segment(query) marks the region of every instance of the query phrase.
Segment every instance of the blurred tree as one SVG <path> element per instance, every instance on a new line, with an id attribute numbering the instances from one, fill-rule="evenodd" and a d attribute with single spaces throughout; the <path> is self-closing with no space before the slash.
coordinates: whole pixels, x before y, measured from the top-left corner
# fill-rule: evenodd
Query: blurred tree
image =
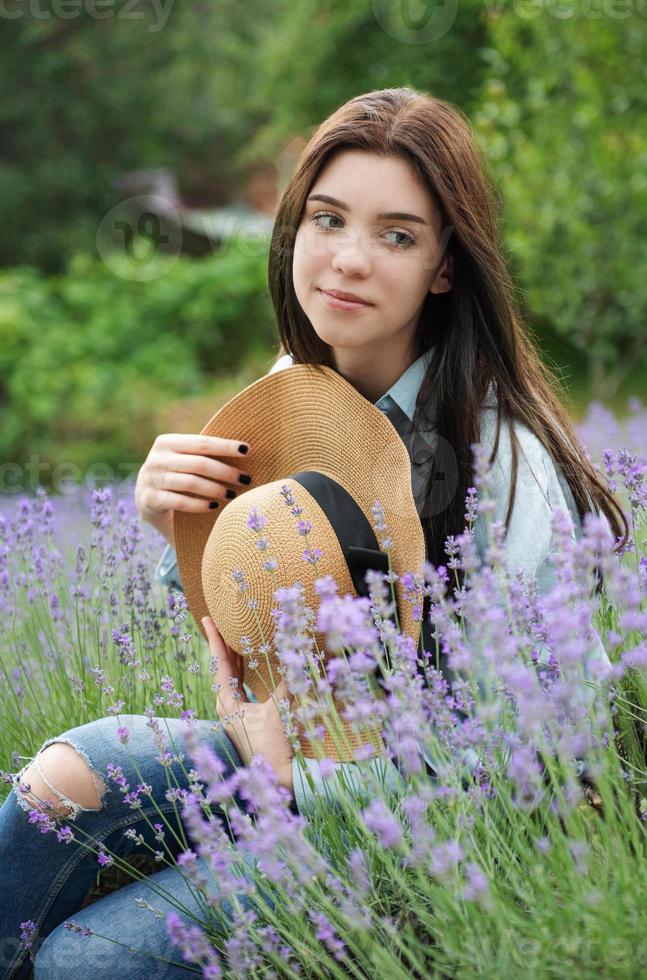
<path id="1" fill-rule="evenodd" d="M 281 17 L 270 20 L 255 56 L 256 83 L 251 91 L 250 108 L 260 120 L 250 141 L 242 145 L 238 158 L 242 163 L 274 156 L 290 136 L 311 130 L 346 100 L 366 91 L 408 84 L 455 103 L 468 112 L 478 104 L 481 83 L 487 66 L 478 51 L 489 43 L 488 22 L 481 0 L 452 0 L 431 4 L 393 3 L 387 0 L 302 0 L 285 6 Z"/>
<path id="2" fill-rule="evenodd" d="M 181 183 L 185 169 L 203 186 L 227 201 L 240 177 L 231 164 L 235 147 L 244 136 L 226 61 L 219 67 L 220 53 L 244 45 L 251 58 L 254 32 L 261 32 L 265 17 L 272 17 L 272 0 L 248 0 L 244 6 L 226 0 L 185 4 L 166 0 L 159 6 L 137 0 L 127 5 L 95 8 L 102 16 L 90 16 L 92 6 L 79 3 L 65 20 L 43 6 L 39 17 L 32 16 L 30 4 L 5 4 L 0 42 L 0 84 L 6 95 L 0 105 L 0 197 L 3 203 L 3 220 L 0 226 L 0 265 L 30 263 L 50 272 L 61 271 L 70 255 L 82 250 L 94 251 L 98 223 L 119 198 L 112 181 L 124 170 L 163 166 L 177 169 Z"/>
<path id="3" fill-rule="evenodd" d="M 558 16 L 554 4 L 545 4 L 540 16 L 524 16 L 507 8 L 491 18 L 491 47 L 485 53 L 490 65 L 480 108 L 473 118 L 505 203 L 505 240 L 532 317 L 541 330 L 555 333 L 588 361 L 591 391 L 604 400 L 613 396 L 627 376 L 647 355 L 647 89 L 640 83 L 647 60 L 647 20 L 637 9 L 622 17 L 571 4 L 569 17 Z"/>

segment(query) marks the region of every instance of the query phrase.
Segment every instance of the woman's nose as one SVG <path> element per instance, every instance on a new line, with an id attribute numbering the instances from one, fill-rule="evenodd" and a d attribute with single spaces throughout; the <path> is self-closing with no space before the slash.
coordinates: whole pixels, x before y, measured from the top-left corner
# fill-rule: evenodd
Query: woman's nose
<path id="1" fill-rule="evenodd" d="M 357 235 L 349 235 L 343 240 L 338 240 L 333 244 L 332 268 L 348 274 L 360 273 L 367 274 L 370 270 L 372 260 L 362 235 L 358 233 Z"/>

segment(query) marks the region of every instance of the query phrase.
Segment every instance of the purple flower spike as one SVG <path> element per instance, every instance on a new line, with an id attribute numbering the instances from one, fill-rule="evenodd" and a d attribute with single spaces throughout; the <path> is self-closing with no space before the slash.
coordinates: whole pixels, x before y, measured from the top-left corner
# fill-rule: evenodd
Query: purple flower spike
<path id="1" fill-rule="evenodd" d="M 85 927 L 80 926 L 72 920 L 64 922 L 63 926 L 66 930 L 70 931 L 87 938 L 94 934 L 91 928 Z"/>
<path id="2" fill-rule="evenodd" d="M 295 500 L 292 492 L 289 486 L 286 484 L 281 487 L 281 494 L 287 507 L 291 507 L 295 504 Z"/>
<path id="3" fill-rule="evenodd" d="M 398 847 L 402 842 L 403 838 L 401 825 L 387 809 L 381 799 L 375 799 L 362 813 L 363 819 L 367 826 L 376 836 L 381 845 L 387 848 Z"/>
<path id="4" fill-rule="evenodd" d="M 61 843 L 68 844 L 74 840 L 74 836 L 73 832 L 70 827 L 66 825 L 59 829 L 56 833 L 57 841 Z"/>
<path id="5" fill-rule="evenodd" d="M 324 944 L 333 954 L 336 960 L 343 960 L 346 952 L 346 946 L 337 934 L 329 920 L 322 912 L 311 910 L 307 915 L 313 923 L 317 925 L 316 938 L 324 943 Z"/>
<path id="6" fill-rule="evenodd" d="M 20 923 L 20 930 L 21 928 L 20 939 L 21 943 L 24 948 L 30 950 L 32 947 L 37 931 L 36 923 L 32 920 L 28 920 Z"/>
<path id="7" fill-rule="evenodd" d="M 253 506 L 250 510 L 247 520 L 247 527 L 254 532 L 261 532 L 268 523 L 267 518 L 260 512 L 256 506 Z"/>
<path id="8" fill-rule="evenodd" d="M 302 555 L 303 560 L 311 564 L 316 565 L 317 561 L 323 556 L 323 551 L 317 547 L 312 549 L 305 549 Z"/>

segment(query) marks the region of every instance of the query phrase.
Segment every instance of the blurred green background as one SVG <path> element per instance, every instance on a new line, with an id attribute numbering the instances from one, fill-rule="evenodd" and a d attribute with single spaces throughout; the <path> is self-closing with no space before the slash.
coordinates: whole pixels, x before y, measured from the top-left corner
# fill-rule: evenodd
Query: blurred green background
<path id="1" fill-rule="evenodd" d="M 159 431 L 197 431 L 224 400 L 269 369 L 279 346 L 265 279 L 272 215 L 301 148 L 317 124 L 344 101 L 366 90 L 408 84 L 450 101 L 467 113 L 475 128 L 500 199 L 505 246 L 526 315 L 548 361 L 564 381 L 572 414 L 580 418 L 593 397 L 623 412 L 628 396 L 646 392 L 647 254 L 647 6 L 640 0 L 529 0 L 427 4 L 414 0 L 205 0 L 195 4 L 62 0 L 6 1 L 0 38 L 0 201 L 0 451 L 5 489 L 36 454 L 44 485 L 63 462 L 83 473 L 95 463 L 111 468 L 114 477 L 137 471 Z"/>

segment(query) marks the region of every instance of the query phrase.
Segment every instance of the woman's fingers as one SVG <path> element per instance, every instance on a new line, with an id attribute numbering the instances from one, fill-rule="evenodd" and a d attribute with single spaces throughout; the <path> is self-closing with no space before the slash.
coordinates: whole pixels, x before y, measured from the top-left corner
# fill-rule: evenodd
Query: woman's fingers
<path id="1" fill-rule="evenodd" d="M 278 712 L 280 702 L 287 699 L 291 710 L 294 707 L 295 695 L 289 691 L 286 680 L 282 677 L 280 681 L 268 698 L 268 701 L 272 701 Z"/>
<path id="2" fill-rule="evenodd" d="M 276 772 L 282 785 L 291 786 L 291 760 L 294 754 L 289 740 L 284 731 L 279 708 L 279 701 L 290 698 L 287 683 L 283 677 L 265 703 L 249 702 L 242 688 L 242 658 L 226 644 L 209 615 L 200 619 L 207 637 L 211 654 L 217 658 L 216 680 L 217 694 L 216 706 L 218 717 L 246 766 L 256 754 L 264 756 Z M 233 697 L 232 679 L 238 677 L 240 689 L 240 699 Z M 241 701 L 245 704 L 242 718 L 237 716 Z"/>
<path id="3" fill-rule="evenodd" d="M 194 474 L 219 483 L 223 482 L 240 485 L 240 476 L 246 474 L 247 470 L 242 463 L 240 468 L 210 457 L 177 453 L 163 456 L 158 468 L 162 474 L 183 474 L 187 475 Z"/>
<path id="4" fill-rule="evenodd" d="M 235 707 L 235 703 L 231 695 L 234 689 L 231 682 L 232 677 L 238 677 L 238 685 L 236 689 L 240 692 L 241 700 L 247 700 L 242 685 L 241 659 L 225 642 L 210 616 L 204 616 L 201 621 L 206 633 L 211 654 L 217 658 L 216 683 L 219 687 L 218 697 L 225 713 L 229 714 Z"/>
<path id="5" fill-rule="evenodd" d="M 275 689 L 275 693 L 277 701 L 280 701 L 291 697 L 287 684 L 283 676 Z"/>
<path id="6" fill-rule="evenodd" d="M 250 445 L 240 441 L 202 435 L 166 433 L 158 436 L 138 474 L 135 489 L 135 500 L 140 517 L 155 526 L 175 510 L 201 514 L 209 509 L 209 503 L 226 500 L 227 483 L 248 485 L 249 481 L 239 478 L 248 476 L 244 462 L 245 454 L 240 449 L 248 450 Z"/>
<path id="7" fill-rule="evenodd" d="M 221 654 L 224 649 L 225 658 L 227 658 L 227 648 L 211 617 L 205 615 L 201 620 L 206 632 L 211 652 L 217 655 Z"/>
<path id="8" fill-rule="evenodd" d="M 201 621 L 207 635 L 211 654 L 217 658 L 216 683 L 218 685 L 217 706 L 219 713 L 228 716 L 233 714 L 242 701 L 247 705 L 247 725 L 254 725 L 258 722 L 274 724 L 274 712 L 279 712 L 279 702 L 287 699 L 293 709 L 295 697 L 289 690 L 286 680 L 282 677 L 274 690 L 269 694 L 261 713 L 253 702 L 249 702 L 243 687 L 243 665 L 242 658 L 226 644 L 210 616 L 204 616 Z M 235 700 L 232 696 L 234 689 L 239 692 L 240 698 Z M 273 706 L 272 711 L 268 717 L 267 708 L 269 701 Z M 238 677 L 238 684 L 234 686 L 231 680 Z"/>
<path id="9" fill-rule="evenodd" d="M 172 451 L 215 456 L 240 457 L 245 454 L 238 451 L 242 440 L 232 440 L 204 434 L 164 433 L 157 436 L 154 447 Z M 249 444 L 244 444 L 249 449 Z"/>

